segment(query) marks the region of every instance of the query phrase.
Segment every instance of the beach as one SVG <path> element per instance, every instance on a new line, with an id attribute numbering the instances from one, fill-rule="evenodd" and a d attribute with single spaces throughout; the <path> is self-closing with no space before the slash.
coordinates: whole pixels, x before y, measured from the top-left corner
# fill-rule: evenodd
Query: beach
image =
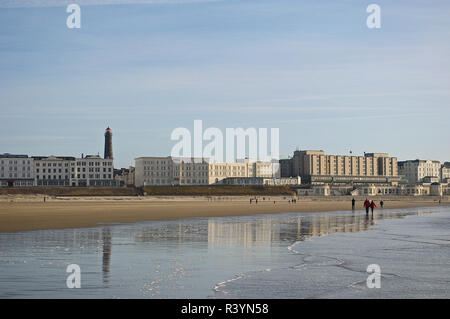
<path id="1" fill-rule="evenodd" d="M 0 198 L 0 232 L 12 232 L 37 230 L 93 227 L 113 223 L 131 223 L 143 221 L 182 219 L 200 217 L 213 217 L 238 216 L 295 212 L 315 212 L 351 210 L 351 199 L 334 198 L 318 199 L 302 199 L 294 203 L 289 202 L 290 197 L 275 197 L 259 198 L 257 203 L 250 204 L 249 198 L 220 198 L 185 198 L 181 197 L 149 198 L 135 198 L 123 197 L 111 198 L 90 197 L 46 199 L 45 203 L 41 197 L 12 196 Z M 389 209 L 431 206 L 439 205 L 438 201 L 434 199 L 384 199 L 385 203 L 384 208 Z M 363 201 L 359 198 L 356 204 L 356 210 L 363 210 Z M 380 211 L 379 206 L 374 212 Z M 448 205 L 448 201 L 441 204 Z"/>
<path id="2" fill-rule="evenodd" d="M 373 216 L 367 216 L 361 211 L 337 211 L 329 212 L 265 214 L 246 216 L 195 218 L 106 225 L 96 227 L 0 233 L 0 298 L 230 298 L 234 299 L 305 298 L 448 298 L 449 258 L 449 235 L 450 207 L 428 207 L 378 210 Z M 370 264 L 378 264 L 381 270 L 381 289 L 371 289 L 365 284 L 369 274 L 366 270 Z M 69 289 L 67 285 L 67 267 L 74 264 L 80 266 L 81 276 L 80 289 Z"/>

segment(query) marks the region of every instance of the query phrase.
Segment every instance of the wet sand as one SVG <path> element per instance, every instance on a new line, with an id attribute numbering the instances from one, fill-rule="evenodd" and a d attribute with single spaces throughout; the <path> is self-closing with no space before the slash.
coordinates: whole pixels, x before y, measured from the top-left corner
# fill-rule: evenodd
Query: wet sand
<path id="1" fill-rule="evenodd" d="M 213 217 L 294 212 L 315 212 L 351 210 L 351 202 L 339 200 L 333 201 L 329 200 L 317 201 L 300 200 L 295 203 L 289 203 L 287 199 L 282 201 L 265 201 L 259 200 L 257 204 L 249 204 L 249 201 L 206 201 L 182 200 L 178 199 L 172 201 L 168 200 L 157 200 L 143 201 L 129 200 L 58 200 L 43 202 L 32 202 L 22 201 L 16 202 L 6 201 L 0 202 L 0 232 L 12 232 L 51 229 L 57 229 L 91 227 L 111 223 L 129 223 L 143 221 L 180 219 L 196 217 Z M 385 200 L 385 209 L 433 206 L 440 205 L 436 202 L 431 200 L 423 201 L 404 200 L 392 201 Z M 362 210 L 363 205 L 362 201 L 357 201 L 356 210 Z"/>

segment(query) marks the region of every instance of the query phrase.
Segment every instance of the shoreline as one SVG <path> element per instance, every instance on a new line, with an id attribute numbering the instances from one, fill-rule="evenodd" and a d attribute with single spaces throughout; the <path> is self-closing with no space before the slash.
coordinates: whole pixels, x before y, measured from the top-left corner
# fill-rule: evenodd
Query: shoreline
<path id="1" fill-rule="evenodd" d="M 336 211 L 351 211 L 351 201 L 347 198 L 335 198 L 331 197 L 326 199 L 314 198 L 301 198 L 295 203 L 289 203 L 290 196 L 272 197 L 268 201 L 258 197 L 258 204 L 249 204 L 249 197 L 235 198 L 229 201 L 225 198 L 212 201 L 204 198 L 187 199 L 183 197 L 165 198 L 146 198 L 139 200 L 89 198 L 83 200 L 78 198 L 66 199 L 50 199 L 44 203 L 42 199 L 38 201 L 16 197 L 14 201 L 4 198 L 0 199 L 0 232 L 14 232 L 57 229 L 96 227 L 104 224 L 115 223 L 121 224 L 148 221 L 154 221 L 209 217 L 244 216 L 260 214 L 297 213 Z M 419 207 L 446 206 L 450 205 L 449 201 L 443 202 L 440 206 L 436 199 L 399 199 L 384 197 L 384 209 Z M 358 198 L 355 211 L 363 214 L 363 202 Z M 379 207 L 379 199 L 374 198 Z M 377 206 L 375 213 L 381 209 Z"/>

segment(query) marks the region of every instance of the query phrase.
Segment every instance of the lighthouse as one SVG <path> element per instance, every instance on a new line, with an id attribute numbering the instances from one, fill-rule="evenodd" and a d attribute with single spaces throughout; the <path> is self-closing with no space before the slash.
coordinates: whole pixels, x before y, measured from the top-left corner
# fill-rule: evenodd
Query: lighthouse
<path id="1" fill-rule="evenodd" d="M 105 138 L 104 155 L 104 159 L 113 159 L 112 137 L 112 131 L 110 127 L 108 126 L 105 132 Z"/>

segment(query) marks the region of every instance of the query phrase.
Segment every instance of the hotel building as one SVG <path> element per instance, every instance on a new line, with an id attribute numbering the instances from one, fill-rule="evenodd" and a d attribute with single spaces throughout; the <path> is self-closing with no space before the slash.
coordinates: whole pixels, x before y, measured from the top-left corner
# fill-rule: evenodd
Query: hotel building
<path id="1" fill-rule="evenodd" d="M 115 186 L 115 182 L 113 176 L 113 159 L 104 159 L 97 155 L 91 155 L 83 156 L 81 158 L 57 156 L 33 156 L 36 174 L 36 186 Z"/>
<path id="2" fill-rule="evenodd" d="M 287 177 L 301 176 L 303 181 L 308 184 L 327 182 L 335 182 L 350 183 L 355 182 L 359 183 L 372 182 L 386 182 L 387 179 L 394 180 L 398 179 L 397 157 L 390 157 L 385 153 L 366 153 L 362 156 L 330 155 L 326 155 L 323 150 L 304 150 L 300 151 L 295 151 L 293 158 L 281 160 L 280 164 L 282 171 L 280 176 Z"/>
<path id="3" fill-rule="evenodd" d="M 208 162 L 203 159 L 187 159 L 172 158 L 170 155 L 166 157 L 140 157 L 135 159 L 135 186 L 140 187 L 148 185 L 201 185 L 208 184 Z"/>
<path id="4" fill-rule="evenodd" d="M 35 186 L 35 176 L 34 163 L 33 158 L 28 157 L 28 155 L 15 155 L 6 153 L 4 154 L 0 154 L 0 186 L 7 187 L 18 187 Z"/>
<path id="5" fill-rule="evenodd" d="M 36 178 L 36 186 L 70 186 L 71 174 L 71 164 L 75 161 L 75 157 L 53 156 L 33 156 L 35 168 Z"/>
<path id="6" fill-rule="evenodd" d="M 403 176 L 408 180 L 408 184 L 413 185 L 419 183 L 426 182 L 425 178 L 437 178 L 439 181 L 441 177 L 441 164 L 439 161 L 425 160 L 421 160 L 417 159 L 415 160 L 402 161 L 398 163 L 399 170 L 399 174 Z"/>
<path id="7" fill-rule="evenodd" d="M 140 187 L 150 185 L 197 185 L 222 184 L 224 179 L 231 177 L 279 177 L 279 164 L 254 161 L 246 159 L 235 163 L 228 163 L 216 162 L 210 163 L 208 159 L 188 158 L 174 158 L 170 156 L 166 157 L 141 157 L 135 159 L 135 186 Z"/>
<path id="8" fill-rule="evenodd" d="M 450 162 L 446 162 L 442 165 L 441 170 L 441 181 L 444 182 L 450 182 Z"/>
<path id="9" fill-rule="evenodd" d="M 233 178 L 238 177 L 243 178 L 247 177 L 249 178 L 253 177 L 276 178 L 280 178 L 280 172 L 279 163 L 273 162 L 263 162 L 249 159 L 245 159 L 232 163 L 209 163 L 209 184 L 221 184 L 224 179 L 229 178 Z"/>

